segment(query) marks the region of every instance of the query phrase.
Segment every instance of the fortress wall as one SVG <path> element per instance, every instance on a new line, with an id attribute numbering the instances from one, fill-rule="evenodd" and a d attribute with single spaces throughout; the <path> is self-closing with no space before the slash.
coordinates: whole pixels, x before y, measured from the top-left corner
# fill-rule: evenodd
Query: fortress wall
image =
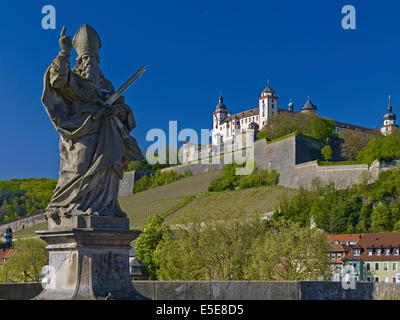
<path id="1" fill-rule="evenodd" d="M 153 171 L 147 170 L 137 170 L 129 172 L 124 172 L 124 174 L 123 178 L 120 182 L 118 194 L 119 197 L 124 196 L 126 196 L 132 194 L 135 181 L 136 181 L 143 177 L 144 176 L 150 176 Z"/>
<path id="2" fill-rule="evenodd" d="M 323 146 L 323 143 L 306 137 L 293 135 L 286 138 L 269 143 L 265 139 L 254 142 L 254 159 L 257 163 L 257 167 L 261 170 L 267 169 L 276 170 L 280 173 L 279 185 L 290 188 L 298 188 L 301 186 L 309 188 L 313 179 L 317 178 L 324 184 L 328 184 L 333 181 L 338 188 L 345 188 L 359 182 L 361 178 L 369 174 L 371 183 L 377 179 L 381 171 L 393 168 L 392 164 L 382 164 L 376 160 L 368 170 L 368 165 L 364 164 L 349 165 L 319 166 L 317 161 L 312 161 L 315 151 Z M 189 163 L 173 167 L 162 169 L 162 171 L 171 170 L 184 174 L 185 170 L 189 170 L 195 175 L 210 171 L 222 169 L 226 163 L 231 163 L 232 159 L 243 158 L 245 151 L 241 150 L 233 153 L 227 153 L 200 160 L 200 164 L 194 163 Z M 124 179 L 121 183 L 120 191 L 120 195 L 131 194 L 134 182 L 139 178 L 133 176 L 132 173 L 125 173 Z"/>
<path id="3" fill-rule="evenodd" d="M 280 174 L 279 185 L 289 187 L 293 185 L 293 181 L 294 171 L 296 152 L 295 148 L 296 142 L 296 136 L 291 136 L 291 137 L 268 144 L 265 146 L 264 159 L 260 159 L 257 163 L 260 169 L 268 169 L 269 164 L 270 162 L 270 170 L 277 170 Z"/>
<path id="4" fill-rule="evenodd" d="M 391 283 L 363 283 L 357 282 L 355 289 L 344 289 L 341 282 L 305 281 L 296 282 L 294 281 L 132 281 L 135 287 L 139 293 L 153 300 L 400 300 L 400 285 Z M 16 283 L 14 284 L 0 284 L 0 299 L 15 300 L 24 300 L 31 299 L 39 294 L 43 289 L 40 283 Z"/>
<path id="5" fill-rule="evenodd" d="M 25 228 L 33 226 L 42 222 L 46 221 L 45 217 L 45 213 L 39 213 L 37 214 L 31 215 L 20 219 L 18 220 L 14 220 L 9 222 L 5 222 L 1 224 L 0 225 L 0 237 L 4 237 L 5 231 L 9 226 L 12 230 L 14 232 L 21 230 Z"/>
<path id="6" fill-rule="evenodd" d="M 342 189 L 359 182 L 361 177 L 369 172 L 368 165 L 364 164 L 350 165 L 324 166 L 318 166 L 317 160 L 301 164 L 295 166 L 294 186 L 298 187 L 302 186 L 306 188 L 309 188 L 313 179 L 317 178 L 325 185 L 334 182 L 337 188 Z"/>

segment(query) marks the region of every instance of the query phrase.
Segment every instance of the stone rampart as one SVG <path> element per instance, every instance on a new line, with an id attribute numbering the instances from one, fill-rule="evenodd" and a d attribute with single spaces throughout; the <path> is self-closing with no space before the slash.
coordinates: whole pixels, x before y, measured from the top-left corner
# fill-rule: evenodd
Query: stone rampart
<path id="1" fill-rule="evenodd" d="M 302 281 L 298 282 L 284 281 L 133 281 L 134 286 L 139 293 L 153 300 L 400 300 L 400 284 L 386 283 L 365 283 L 357 282 L 355 289 L 343 289 L 341 282 L 332 282 Z M 14 284 L 0 284 L 0 299 L 15 300 L 20 300 L 31 299 L 37 295 L 42 291 L 42 287 L 40 283 L 18 283 Z"/>

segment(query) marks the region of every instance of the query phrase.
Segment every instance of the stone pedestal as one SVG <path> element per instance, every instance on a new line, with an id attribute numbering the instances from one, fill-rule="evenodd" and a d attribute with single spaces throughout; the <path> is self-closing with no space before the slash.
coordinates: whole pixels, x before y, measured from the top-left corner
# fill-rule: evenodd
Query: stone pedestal
<path id="1" fill-rule="evenodd" d="M 65 300 L 78 299 L 83 300 L 106 299 L 146 299 L 136 291 L 131 281 L 129 271 L 129 256 L 130 242 L 139 236 L 140 231 L 129 230 L 129 220 L 125 218 L 79 216 L 68 218 L 63 218 L 55 221 L 49 219 L 49 230 L 36 232 L 42 240 L 48 243 L 49 259 L 50 281 L 42 293 L 34 299 L 39 300 Z"/>

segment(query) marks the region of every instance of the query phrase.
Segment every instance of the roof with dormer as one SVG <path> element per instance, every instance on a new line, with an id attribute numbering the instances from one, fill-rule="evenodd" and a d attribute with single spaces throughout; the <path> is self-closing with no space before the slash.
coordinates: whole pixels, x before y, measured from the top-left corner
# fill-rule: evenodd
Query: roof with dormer
<path id="1" fill-rule="evenodd" d="M 400 254 L 396 254 L 395 249 L 400 249 L 400 232 L 394 232 L 390 233 L 367 233 L 362 236 L 358 243 L 352 246 L 353 249 L 360 249 L 360 255 L 354 255 L 354 251 L 350 250 L 349 254 L 343 259 L 357 259 L 370 261 L 379 260 L 385 261 L 386 260 L 400 260 Z M 368 255 L 369 249 L 372 249 L 372 255 Z M 385 249 L 390 249 L 389 254 L 386 254 Z M 377 249 L 380 249 L 381 251 L 379 255 L 377 253 Z"/>

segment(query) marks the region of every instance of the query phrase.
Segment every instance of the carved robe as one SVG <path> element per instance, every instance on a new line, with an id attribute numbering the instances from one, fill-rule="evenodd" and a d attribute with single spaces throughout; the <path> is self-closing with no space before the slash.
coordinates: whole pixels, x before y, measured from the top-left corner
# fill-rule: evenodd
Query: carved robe
<path id="1" fill-rule="evenodd" d="M 51 120 L 60 135 L 60 166 L 58 183 L 47 209 L 47 216 L 55 217 L 59 216 L 90 215 L 125 217 L 126 215 L 120 208 L 117 200 L 119 185 L 119 181 L 123 176 L 123 169 L 129 161 L 139 159 L 143 156 L 135 139 L 129 134 L 136 126 L 132 111 L 124 102 L 122 97 L 117 103 L 123 106 L 124 114 L 107 118 L 103 117 L 105 109 L 101 106 L 104 99 L 104 90 L 114 93 L 114 88 L 110 82 L 102 77 L 100 84 L 97 88 L 70 69 L 69 57 L 60 53 L 47 70 L 44 77 L 44 88 L 42 101 Z"/>

